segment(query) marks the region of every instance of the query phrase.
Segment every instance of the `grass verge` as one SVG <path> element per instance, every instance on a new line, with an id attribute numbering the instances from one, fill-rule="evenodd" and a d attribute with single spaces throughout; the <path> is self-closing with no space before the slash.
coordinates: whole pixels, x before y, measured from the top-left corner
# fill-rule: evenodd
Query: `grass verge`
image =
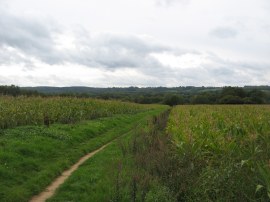
<path id="1" fill-rule="evenodd" d="M 152 111 L 144 112 L 133 115 L 119 115 L 107 118 L 103 118 L 79 123 L 66 125 L 62 124 L 52 124 L 49 128 L 41 126 L 29 126 L 19 127 L 12 129 L 0 130 L 0 195 L 1 201 L 26 201 L 34 195 L 39 193 L 45 187 L 64 170 L 78 160 L 81 156 L 98 148 L 108 142 L 132 129 L 135 125 L 147 116 L 157 113 L 165 109 L 161 107 Z"/>
<path id="2" fill-rule="evenodd" d="M 48 200 L 49 202 L 72 201 L 143 201 L 154 201 L 157 199 L 168 201 L 173 201 L 168 190 L 160 183 L 158 178 L 151 172 L 156 172 L 156 164 L 152 161 L 157 158 L 157 156 L 163 153 L 163 151 L 159 153 L 160 145 L 159 145 L 161 138 L 167 139 L 164 133 L 159 132 L 165 127 L 166 119 L 167 114 L 161 118 L 159 117 L 160 112 L 151 115 L 156 115 L 154 118 L 149 120 L 150 117 L 129 133 L 113 142 L 113 143 L 90 159 L 85 162 L 78 170 L 74 172 L 72 176 L 58 189 L 56 194 L 52 198 Z M 151 165 L 147 165 L 147 159 L 149 158 Z"/>

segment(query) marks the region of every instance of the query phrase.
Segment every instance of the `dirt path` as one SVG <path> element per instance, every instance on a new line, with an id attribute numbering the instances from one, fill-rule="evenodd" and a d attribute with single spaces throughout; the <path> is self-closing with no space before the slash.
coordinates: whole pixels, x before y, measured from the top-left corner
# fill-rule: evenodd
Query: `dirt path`
<path id="1" fill-rule="evenodd" d="M 64 183 L 67 178 L 76 170 L 77 170 L 80 165 L 97 153 L 102 150 L 110 144 L 112 143 L 112 141 L 104 145 L 98 149 L 86 155 L 79 159 L 79 161 L 73 165 L 67 170 L 65 171 L 57 178 L 47 187 L 46 187 L 44 191 L 37 195 L 32 198 L 29 202 L 44 202 L 48 199 L 53 196 L 56 190 L 60 185 Z"/>

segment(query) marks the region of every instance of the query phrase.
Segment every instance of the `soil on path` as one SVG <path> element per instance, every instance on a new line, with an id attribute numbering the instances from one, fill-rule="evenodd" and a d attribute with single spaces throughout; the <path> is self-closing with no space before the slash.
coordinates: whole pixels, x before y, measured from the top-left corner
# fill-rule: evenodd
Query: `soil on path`
<path id="1" fill-rule="evenodd" d="M 29 202 L 44 202 L 48 199 L 53 196 L 56 190 L 60 185 L 64 183 L 67 178 L 75 171 L 77 170 L 80 165 L 97 153 L 102 150 L 110 144 L 113 142 L 109 142 L 98 149 L 92 152 L 91 152 L 79 159 L 79 161 L 73 165 L 67 170 L 65 171 L 58 177 L 47 187 L 46 187 L 44 191 L 37 195 L 33 197 L 32 198 Z"/>

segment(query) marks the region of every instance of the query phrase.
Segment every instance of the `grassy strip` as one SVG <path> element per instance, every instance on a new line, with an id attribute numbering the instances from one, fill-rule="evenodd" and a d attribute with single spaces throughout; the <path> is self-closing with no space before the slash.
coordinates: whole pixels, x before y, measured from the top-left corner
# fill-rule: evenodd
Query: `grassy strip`
<path id="1" fill-rule="evenodd" d="M 61 187 L 57 192 L 57 194 L 47 201 L 53 202 L 51 201 L 110 201 L 113 195 L 114 187 L 114 182 L 113 180 L 117 166 L 117 162 L 120 162 L 122 157 L 122 153 L 117 140 L 110 145 L 90 159 L 79 168 Z M 130 137 L 131 132 L 121 139 L 127 141 Z"/>
<path id="2" fill-rule="evenodd" d="M 145 168 L 147 162 L 140 161 L 146 157 L 154 157 L 150 151 L 152 148 L 150 144 L 156 143 L 160 140 L 157 133 L 153 133 L 157 129 L 153 129 L 153 123 L 148 121 L 144 121 L 140 126 L 131 131 L 127 135 L 122 137 L 116 141 L 87 161 L 63 184 L 52 198 L 48 200 L 49 202 L 68 201 L 118 201 L 154 201 L 155 199 L 159 199 L 167 201 L 170 200 L 169 192 L 162 187 L 153 176 L 151 176 Z M 149 138 L 151 135 L 151 143 L 148 144 Z M 151 115 L 157 115 L 161 113 L 161 111 L 158 113 L 154 113 Z M 158 155 L 157 150 L 154 150 L 155 155 Z"/>
<path id="3" fill-rule="evenodd" d="M 65 169 L 77 161 L 79 157 L 98 148 L 108 142 L 131 129 L 138 122 L 146 116 L 156 113 L 164 109 L 160 108 L 158 109 L 133 115 L 119 115 L 109 118 L 105 118 L 69 125 L 55 124 L 48 128 L 39 126 L 34 126 L 18 127 L 14 129 L 2 130 L 0 136 L 0 197 L 2 201 L 27 201 L 33 195 L 38 193 L 54 179 L 58 175 Z"/>

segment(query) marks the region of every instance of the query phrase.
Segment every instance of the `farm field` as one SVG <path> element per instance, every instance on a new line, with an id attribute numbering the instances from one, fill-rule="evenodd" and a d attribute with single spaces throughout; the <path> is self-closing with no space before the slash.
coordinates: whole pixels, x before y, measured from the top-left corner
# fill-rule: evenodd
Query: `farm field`
<path id="1" fill-rule="evenodd" d="M 147 117 L 160 113 L 168 107 L 153 105 L 149 106 L 132 104 L 113 101 L 103 101 L 87 99 L 61 98 L 15 98 L 6 97 L 0 98 L 1 108 L 6 110 L 4 116 L 1 112 L 1 123 L 3 127 L 0 131 L 0 197 L 1 201 L 27 201 L 34 195 L 39 193 L 43 189 L 56 177 L 64 170 L 74 163 L 83 155 L 96 149 L 122 135 L 129 131 Z M 61 120 L 62 114 L 69 108 L 61 105 L 61 99 L 72 108 L 68 114 L 75 119 Z M 36 113 L 40 114 L 36 122 L 32 122 L 30 118 L 25 122 L 24 118 L 32 114 Z M 48 112 L 50 122 L 49 127 L 43 124 L 45 112 Z M 95 116 L 89 116 L 85 115 L 80 117 L 73 114 L 78 111 L 81 111 L 80 115 L 86 113 L 84 108 L 89 108 L 88 113 Z M 46 108 L 45 102 L 50 103 L 49 106 L 53 106 L 51 110 Z M 11 124 L 8 124 L 7 117 L 12 118 Z M 33 111 L 29 112 L 30 108 Z M 38 106 L 40 108 L 33 108 Z"/>
<path id="2" fill-rule="evenodd" d="M 244 105 L 238 106 L 200 106 L 179 106 L 173 109 L 170 115 L 167 129 L 167 133 L 171 135 L 173 141 L 176 147 L 175 151 L 177 159 L 178 168 L 172 172 L 172 178 L 168 180 L 168 184 L 177 194 L 177 198 L 186 201 L 270 201 L 270 106 L 248 106 Z M 178 183 L 174 178 L 180 179 Z"/>
<path id="3" fill-rule="evenodd" d="M 270 0 L 206 0 L 144 0 L 85 1 L 71 0 L 67 1 L 53 0 L 0 0 L 0 202 L 270 202 L 270 11 Z"/>
<path id="4" fill-rule="evenodd" d="M 99 148 L 109 142 L 113 142 L 81 165 L 56 191 L 48 201 L 52 202 L 60 201 L 171 201 L 270 201 L 270 105 L 182 105 L 171 108 L 160 105 L 141 105 L 111 101 L 70 98 L 16 98 L 4 97 L 0 102 L 9 113 L 2 115 L 2 129 L 0 129 L 0 198 L 4 201 L 27 201 L 33 196 L 39 193 L 58 176 L 84 155 Z M 35 122 L 29 121 L 20 121 L 36 112 L 39 117 Z M 68 108 L 62 107 L 61 100 L 71 107 L 67 113 Z M 46 110 L 46 103 L 50 103 L 52 110 Z M 8 125 L 8 116 L 13 118 L 13 122 Z M 70 118 L 66 119 L 62 113 L 66 113 Z M 49 119 L 49 125 L 45 124 L 45 119 Z M 36 109 L 30 113 L 28 109 Z M 10 103 L 7 99 L 14 99 Z"/>
<path id="5" fill-rule="evenodd" d="M 109 101 L 83 98 L 61 97 L 50 97 L 46 98 L 40 97 L 26 97 L 22 96 L 18 97 L 4 96 L 0 96 L 0 129 L 9 128 L 24 125 L 44 125 L 44 120 L 47 124 L 58 123 L 75 123 L 84 120 L 89 120 L 101 117 L 106 117 L 111 116 L 117 114 L 133 114 L 139 112 L 145 111 L 155 107 L 155 105 L 150 106 L 144 105 L 140 105 L 131 103 L 115 101 Z"/>
<path id="6" fill-rule="evenodd" d="M 155 132 L 149 125 L 145 125 L 143 130 L 136 130 L 121 141 L 110 146 L 89 160 L 81 167 L 66 181 L 49 201 L 51 202 L 72 200 L 79 201 L 134 201 L 190 201 L 270 201 L 270 161 L 270 106 L 249 106 L 243 105 L 239 106 L 225 105 L 195 105 L 191 106 L 177 106 L 172 109 L 167 124 L 166 131 Z M 161 123 L 156 123 L 157 127 Z"/>

